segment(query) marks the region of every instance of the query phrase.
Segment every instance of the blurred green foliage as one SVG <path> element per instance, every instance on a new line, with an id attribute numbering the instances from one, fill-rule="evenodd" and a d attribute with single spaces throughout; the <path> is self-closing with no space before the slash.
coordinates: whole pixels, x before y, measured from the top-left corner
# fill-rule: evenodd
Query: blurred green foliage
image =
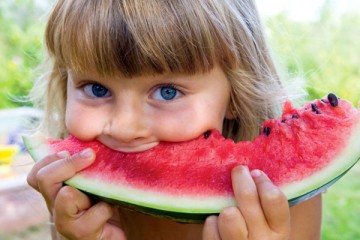
<path id="1" fill-rule="evenodd" d="M 35 0 L 12 0 L 8 1 L 0 1 L 0 87 L 0 108 L 6 108 L 27 105 L 30 103 L 20 101 L 22 97 L 27 95 L 32 84 L 33 72 L 40 62 L 42 58 L 42 38 L 44 26 L 44 22 L 41 18 L 44 12 L 40 4 L 35 4 Z"/>
<path id="2" fill-rule="evenodd" d="M 360 230 L 359 226 L 360 220 L 360 210 L 359 206 L 360 198 L 360 164 L 358 164 L 341 179 L 330 188 L 327 191 L 323 196 L 323 203 L 324 207 L 323 214 L 322 239 L 327 240 L 351 240 L 360 239 Z"/>
<path id="3" fill-rule="evenodd" d="M 357 106 L 358 101 L 360 101 L 360 17 L 360 11 L 354 12 L 348 12 L 342 15 L 336 14 L 330 5 L 325 4 L 321 12 L 317 21 L 312 21 L 296 22 L 289 20 L 285 13 L 266 19 L 266 23 L 271 43 L 280 64 L 291 77 L 299 77 L 304 79 L 307 93 L 309 94 L 308 99 L 321 98 L 331 91 L 343 98 L 350 100 Z"/>

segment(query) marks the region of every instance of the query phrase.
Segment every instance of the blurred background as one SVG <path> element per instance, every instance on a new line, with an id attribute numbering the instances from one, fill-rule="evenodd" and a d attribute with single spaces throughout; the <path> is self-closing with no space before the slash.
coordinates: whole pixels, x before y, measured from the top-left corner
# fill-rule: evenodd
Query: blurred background
<path id="1" fill-rule="evenodd" d="M 19 136 L 36 125 L 41 117 L 41 112 L 35 109 L 25 99 L 34 79 L 41 73 L 37 68 L 43 57 L 42 39 L 47 12 L 53 0 L 8 0 L 0 2 L 0 169 L 0 239 L 50 239 L 47 210 L 40 196 L 26 185 L 26 175 L 32 166 L 32 161 L 24 150 Z M 360 98 L 360 0 L 306 0 L 298 1 L 276 0 L 256 0 L 262 18 L 275 56 L 284 78 L 291 85 L 292 79 L 302 79 L 304 88 L 308 94 L 307 99 L 321 98 L 328 93 L 332 92 L 351 101 L 357 106 Z M 359 164 L 324 194 L 323 240 L 351 240 L 360 239 L 360 169 Z"/>

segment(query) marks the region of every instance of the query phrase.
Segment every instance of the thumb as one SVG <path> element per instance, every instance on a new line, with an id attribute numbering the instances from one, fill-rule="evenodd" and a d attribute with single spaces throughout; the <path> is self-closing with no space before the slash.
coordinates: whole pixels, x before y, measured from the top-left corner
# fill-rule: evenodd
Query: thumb
<path id="1" fill-rule="evenodd" d="M 113 225 L 109 223 L 108 223 L 104 225 L 102 233 L 100 239 L 117 240 L 126 240 L 126 238 L 125 234 L 123 230 L 117 226 Z"/>
<path id="2" fill-rule="evenodd" d="M 116 208 L 104 202 L 99 202 L 90 208 L 82 217 L 83 217 L 82 221 L 84 222 L 88 222 L 87 218 L 95 225 L 102 226 L 102 227 L 99 231 L 99 235 L 100 235 L 98 239 L 115 240 L 126 240 L 126 237 L 124 231 L 117 225 L 113 224 L 109 221 L 112 216 L 113 216 L 115 211 L 116 211 Z M 94 216 L 98 216 L 95 221 Z"/>

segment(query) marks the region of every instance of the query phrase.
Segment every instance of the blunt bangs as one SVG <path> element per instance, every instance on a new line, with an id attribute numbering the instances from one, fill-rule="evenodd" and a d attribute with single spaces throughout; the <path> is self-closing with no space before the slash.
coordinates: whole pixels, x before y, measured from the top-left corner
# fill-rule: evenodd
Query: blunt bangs
<path id="1" fill-rule="evenodd" d="M 220 31 L 225 26 L 215 27 L 219 22 L 211 19 L 216 9 L 201 1 L 194 1 L 191 5 L 198 5 L 194 8 L 186 7 L 186 0 L 90 0 L 59 1 L 52 11 L 46 31 L 46 42 L 50 55 L 60 67 L 67 68 L 80 72 L 95 68 L 100 74 L 109 75 L 120 73 L 126 76 L 134 76 L 146 73 L 159 73 L 170 72 L 193 73 L 200 71 L 208 71 L 217 63 L 221 64 L 225 62 L 230 63 L 236 62 L 236 53 L 231 50 L 231 44 L 225 33 Z M 220 16 L 212 19 L 219 19 Z"/>

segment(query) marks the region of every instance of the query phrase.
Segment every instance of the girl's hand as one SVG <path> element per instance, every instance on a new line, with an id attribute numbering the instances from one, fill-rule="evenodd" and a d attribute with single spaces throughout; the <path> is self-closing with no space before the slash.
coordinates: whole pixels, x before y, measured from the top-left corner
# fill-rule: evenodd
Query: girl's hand
<path id="1" fill-rule="evenodd" d="M 289 239 L 290 233 L 290 212 L 287 199 L 280 189 L 274 185 L 264 173 L 256 169 L 250 173 L 247 167 L 239 166 L 232 170 L 232 183 L 237 203 L 237 207 L 230 207 L 224 208 L 218 216 L 212 216 L 208 217 L 205 223 L 203 231 L 203 240 L 240 240 L 245 239 L 250 240 L 257 239 L 280 240 Z"/>
<path id="2" fill-rule="evenodd" d="M 103 202 L 93 205 L 87 196 L 73 187 L 63 185 L 63 182 L 72 177 L 81 170 L 89 166 L 95 159 L 95 153 L 90 149 L 86 149 L 80 153 L 70 156 L 68 152 L 62 152 L 50 155 L 35 164 L 33 168 L 30 172 L 27 180 L 30 186 L 42 194 L 46 202 L 48 209 L 54 220 L 55 225 L 59 233 L 70 239 L 117 239 L 121 240 L 125 239 L 123 231 L 108 221 L 113 216 L 114 212 L 113 207 Z"/>

